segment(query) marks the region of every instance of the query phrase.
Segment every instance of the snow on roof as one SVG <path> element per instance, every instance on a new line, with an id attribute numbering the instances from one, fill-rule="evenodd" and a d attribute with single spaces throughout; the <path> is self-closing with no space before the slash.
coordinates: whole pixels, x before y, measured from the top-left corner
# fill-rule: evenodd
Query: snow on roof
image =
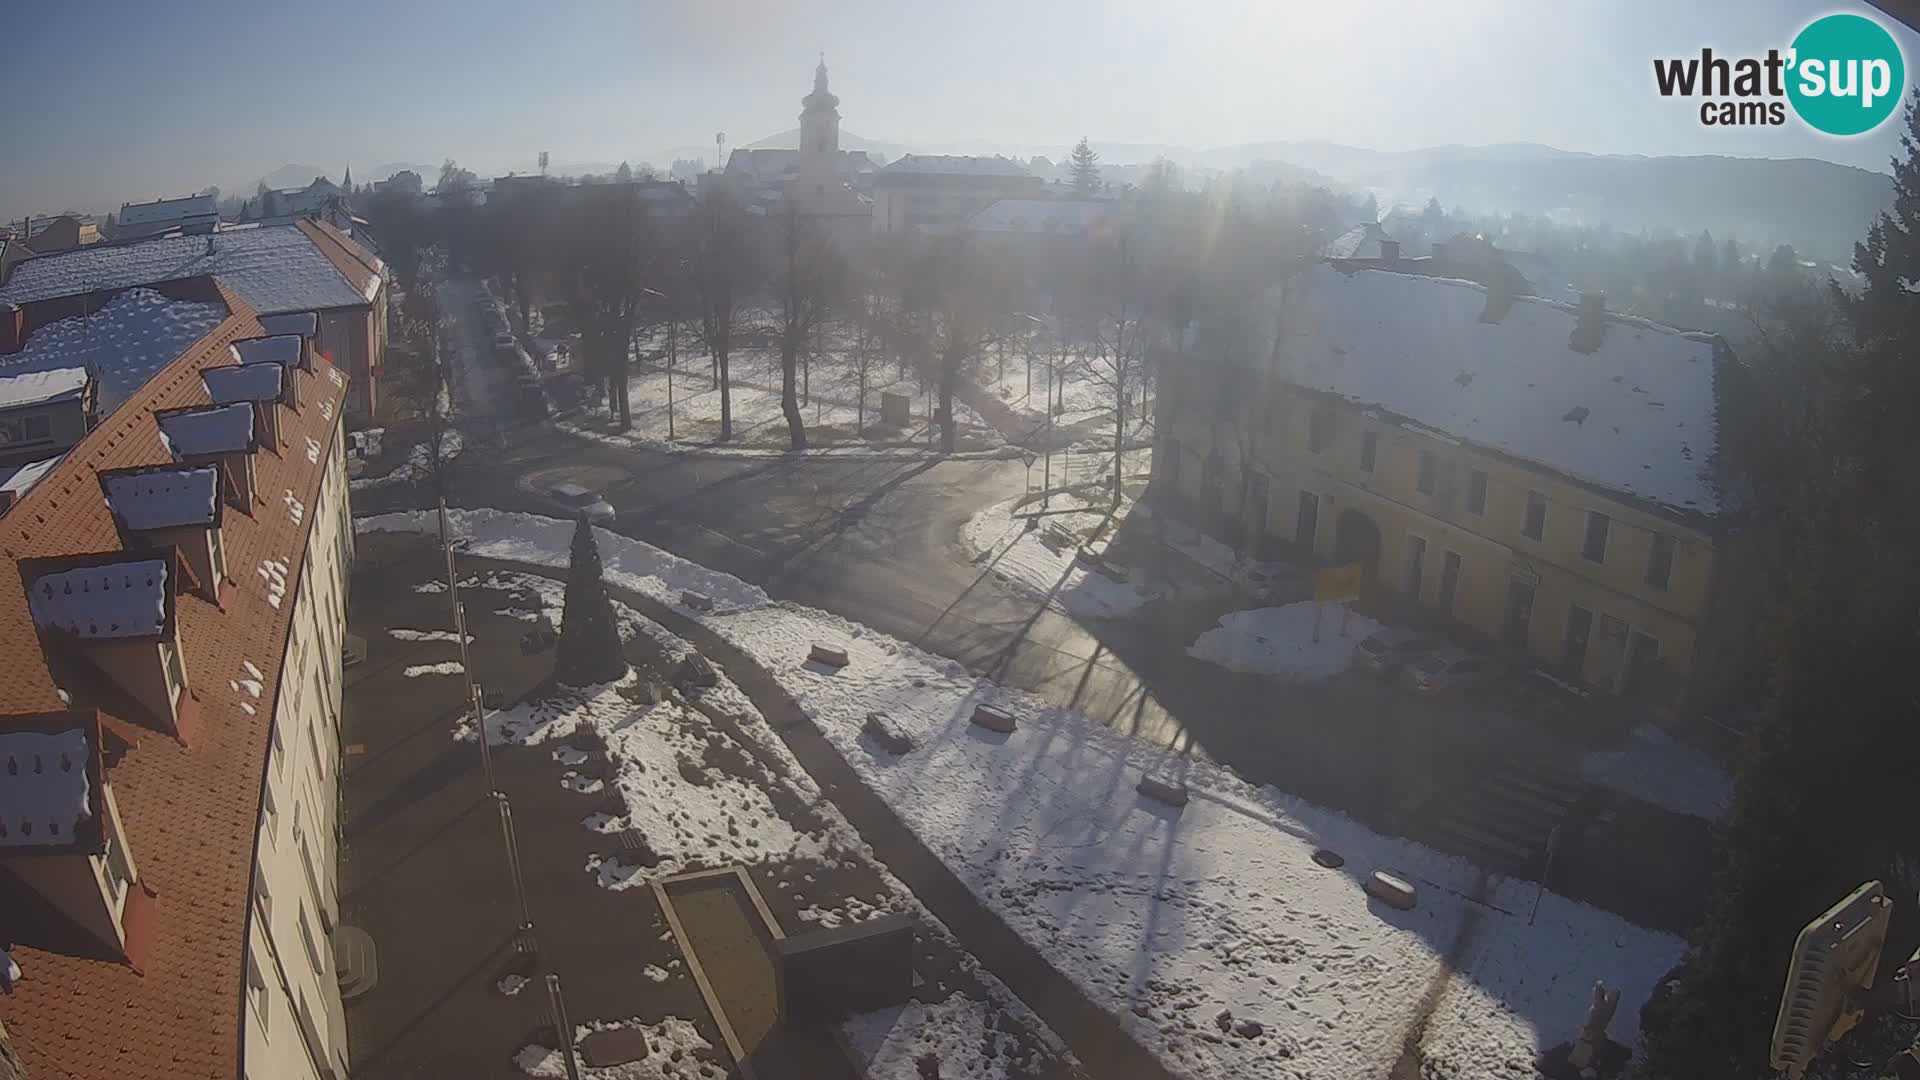
<path id="1" fill-rule="evenodd" d="M 255 363 L 204 369 L 201 375 L 214 404 L 269 401 L 277 399 L 281 394 L 283 369 L 279 364 Z"/>
<path id="2" fill-rule="evenodd" d="M 239 364 L 276 363 L 284 367 L 293 367 L 299 363 L 302 351 L 302 338 L 296 334 L 236 340 L 229 348 Z"/>
<path id="3" fill-rule="evenodd" d="M 971 218 L 966 226 L 970 231 L 1005 232 L 1082 233 L 1102 219 L 1112 209 L 1112 204 L 1087 200 L 1002 199 L 989 205 Z"/>
<path id="4" fill-rule="evenodd" d="M 995 156 L 921 155 L 907 154 L 879 170 L 881 175 L 913 173 L 922 174 L 1024 177 L 1032 175 L 1027 167 L 1017 160 Z"/>
<path id="5" fill-rule="evenodd" d="M 63 454 L 17 466 L 0 481 L 0 492 L 8 493 L 16 500 L 23 496 L 65 458 Z"/>
<path id="6" fill-rule="evenodd" d="M 1556 265 L 1542 255 L 1526 252 L 1503 252 L 1502 256 L 1511 266 L 1525 277 L 1533 289 L 1534 295 L 1563 303 L 1576 304 L 1580 303 L 1580 292 Z"/>
<path id="7" fill-rule="evenodd" d="M 17 304 L 98 290 L 108 290 L 210 274 L 262 314 L 359 306 L 369 301 L 296 224 L 205 235 L 163 237 L 122 244 L 89 246 L 21 261 L 0 293 L 0 301 Z"/>
<path id="8" fill-rule="evenodd" d="M 1383 258 L 1382 241 L 1393 240 L 1377 222 L 1367 222 L 1342 234 L 1327 244 L 1326 255 L 1331 258 Z"/>
<path id="9" fill-rule="evenodd" d="M 75 728 L 54 732 L 15 730 L 0 734 L 0 847 L 65 846 L 73 842 L 77 828 L 92 817 L 90 783 L 87 764 L 92 752 L 85 729 Z"/>
<path id="10" fill-rule="evenodd" d="M 141 530 L 213 524 L 219 487 L 217 468 L 209 465 L 166 469 L 149 469 L 103 476 L 101 480 L 109 508 L 129 529 Z"/>
<path id="11" fill-rule="evenodd" d="M 157 200 L 149 203 L 123 204 L 118 219 L 120 226 L 147 225 L 217 215 L 215 200 L 212 195 L 195 195 L 177 198 Z"/>
<path id="12" fill-rule="evenodd" d="M 93 372 L 99 383 L 99 407 L 103 415 L 115 408 L 155 374 L 215 328 L 229 314 L 223 304 L 173 300 L 153 289 L 138 288 L 125 290 L 90 316 L 76 316 L 48 324 L 32 333 L 19 353 L 0 355 L 0 376 L 83 366 Z"/>
<path id="13" fill-rule="evenodd" d="M 60 628 L 86 639 L 150 636 L 159 633 L 165 625 L 168 564 L 158 559 L 142 559 L 80 567 L 41 575 L 28 588 L 30 607 L 38 628 Z"/>
<path id="14" fill-rule="evenodd" d="M 1569 347 L 1577 310 L 1535 298 L 1518 298 L 1499 323 L 1485 323 L 1486 290 L 1475 283 L 1371 270 L 1347 274 L 1319 265 L 1295 288 L 1301 310 L 1280 350 L 1281 376 L 1298 385 L 1377 407 L 1429 428 L 1673 510 L 1711 515 L 1726 509 L 1712 477 L 1716 435 L 1716 371 L 1723 346 L 1711 335 L 1682 332 L 1640 320 L 1609 316 L 1597 351 L 1583 354 Z"/>
<path id="15" fill-rule="evenodd" d="M 291 334 L 311 337 L 317 335 L 318 317 L 316 312 L 309 311 L 260 316 L 259 321 L 266 336 L 278 336 Z"/>
<path id="16" fill-rule="evenodd" d="M 156 417 L 163 441 L 176 457 L 243 451 L 253 446 L 253 407 L 244 401 L 231 404 L 160 413 Z"/>
<path id="17" fill-rule="evenodd" d="M 61 400 L 81 397 L 88 381 L 88 375 L 84 367 L 65 367 L 6 375 L 6 367 L 0 367 L 0 410 L 46 404 Z"/>

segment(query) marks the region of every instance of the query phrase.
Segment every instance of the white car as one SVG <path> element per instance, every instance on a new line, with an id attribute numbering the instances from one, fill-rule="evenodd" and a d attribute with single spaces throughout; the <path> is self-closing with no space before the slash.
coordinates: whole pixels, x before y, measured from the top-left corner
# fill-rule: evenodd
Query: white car
<path id="1" fill-rule="evenodd" d="M 547 497 L 564 507 L 571 518 L 584 513 L 594 524 L 612 524 L 617 519 L 618 511 L 596 492 L 581 485 L 572 483 L 559 483 L 547 488 Z"/>

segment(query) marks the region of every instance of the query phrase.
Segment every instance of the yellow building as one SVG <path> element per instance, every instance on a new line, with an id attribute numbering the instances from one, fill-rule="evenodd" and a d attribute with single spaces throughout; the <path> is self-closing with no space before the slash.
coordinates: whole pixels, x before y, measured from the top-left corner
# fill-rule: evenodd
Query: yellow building
<path id="1" fill-rule="evenodd" d="M 1391 608 L 1396 600 L 1531 659 L 1565 680 L 1665 707 L 1696 709 L 1719 700 L 1741 676 L 1753 611 L 1741 587 L 1752 542 L 1715 449 L 1720 380 L 1730 357 L 1719 339 L 1607 314 L 1597 295 L 1576 307 L 1423 274 L 1320 266 L 1290 282 L 1248 326 L 1214 336 L 1217 352 L 1259 359 L 1212 363 L 1198 393 L 1163 395 L 1154 470 L 1155 489 L 1229 543 L 1291 550 L 1321 562 L 1366 561 L 1371 589 Z"/>

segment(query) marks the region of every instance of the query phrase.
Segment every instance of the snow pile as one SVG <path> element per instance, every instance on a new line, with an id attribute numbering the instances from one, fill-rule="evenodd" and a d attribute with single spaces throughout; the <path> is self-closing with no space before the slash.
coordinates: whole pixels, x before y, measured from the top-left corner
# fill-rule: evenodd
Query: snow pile
<path id="1" fill-rule="evenodd" d="M 607 530 L 595 528 L 606 581 L 678 607 L 682 590 L 699 592 L 713 600 L 717 611 L 757 607 L 770 602 L 762 589 Z M 450 527 L 468 542 L 464 550 L 473 555 L 565 569 L 574 524 L 567 521 L 489 509 L 449 511 Z M 437 511 L 412 510 L 355 519 L 357 532 L 391 531 L 437 533 Z"/>
<path id="2" fill-rule="evenodd" d="M 1203 633 L 1187 651 L 1189 655 L 1232 671 L 1275 676 L 1295 683 L 1327 679 L 1348 669 L 1358 643 L 1383 626 L 1364 616 L 1343 611 L 1340 605 L 1303 601 L 1282 606 L 1231 612 L 1220 619 L 1217 626 Z"/>
<path id="3" fill-rule="evenodd" d="M 1650 722 L 1640 724 L 1631 732 L 1628 743 L 1619 750 L 1586 753 L 1579 766 L 1583 778 L 1673 811 L 1712 820 L 1724 811 L 1732 797 L 1732 777 L 1703 752 L 1676 741 Z"/>
<path id="4" fill-rule="evenodd" d="M 987 507 L 968 520 L 962 532 L 963 542 L 979 564 L 1010 584 L 1061 609 L 1083 617 L 1121 617 L 1132 613 L 1159 595 L 1160 589 L 1146 580 L 1118 582 L 1076 561 L 1074 543 L 1047 543 L 1047 528 L 1054 525 L 1082 538 L 1106 519 L 1105 507 L 1091 507 L 1086 499 L 1063 493 L 1050 499 L 1048 511 L 1068 507 L 1068 513 L 1042 512 L 1040 502 L 1032 502 L 1016 509 L 1016 499 Z M 1131 504 L 1124 500 L 1113 520 L 1123 520 Z M 1027 516 L 1038 513 L 1038 528 L 1028 531 Z"/>
<path id="5" fill-rule="evenodd" d="M 636 1017 L 620 1021 L 590 1021 L 575 1025 L 576 1058 L 582 1080 L 686 1080 L 691 1077 L 718 1080 L 727 1074 L 724 1053 L 715 1050 L 692 1021 L 670 1015 L 657 1024 L 645 1024 Z M 649 1050 L 647 1057 L 624 1065 L 605 1068 L 591 1068 L 578 1058 L 578 1043 L 596 1031 L 636 1028 L 644 1032 Z M 563 1080 L 567 1075 L 565 1060 L 558 1049 L 537 1045 L 524 1046 L 515 1057 L 515 1064 L 526 1076 Z"/>
<path id="6" fill-rule="evenodd" d="M 355 478 L 350 481 L 350 489 L 359 491 L 427 480 L 432 476 L 435 456 L 431 440 L 414 445 L 410 450 L 407 459 L 385 473 L 376 476 Z M 456 431 L 449 430 L 442 434 L 439 458 L 443 465 L 457 458 L 462 448 L 461 435 Z"/>
<path id="7" fill-rule="evenodd" d="M 414 642 L 445 642 L 458 644 L 460 635 L 453 631 L 445 630 L 421 630 L 405 628 L 390 628 L 388 634 L 398 640 Z M 469 634 L 465 636 L 470 643 L 474 640 L 473 635 Z"/>
<path id="8" fill-rule="evenodd" d="M 438 663 L 419 665 L 411 665 L 404 668 L 403 673 L 405 677 L 413 678 L 428 675 L 457 675 L 465 671 L 459 661 L 447 661 Z"/>
<path id="9" fill-rule="evenodd" d="M 852 1017 L 840 1026 L 867 1080 L 922 1080 L 929 1075 L 963 1077 L 969 1080 L 1003 1080 L 1028 1074 L 1016 1066 L 1021 1052 L 1017 1040 L 991 1026 L 991 1016 L 983 1005 L 959 993 L 936 1004 L 912 1003 Z M 930 1073 L 921 1063 L 928 1060 L 938 1070 Z"/>

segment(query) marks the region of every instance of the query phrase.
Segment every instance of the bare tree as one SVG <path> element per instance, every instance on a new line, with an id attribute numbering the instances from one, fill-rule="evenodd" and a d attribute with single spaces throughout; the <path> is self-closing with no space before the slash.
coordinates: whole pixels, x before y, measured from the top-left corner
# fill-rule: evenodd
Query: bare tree
<path id="1" fill-rule="evenodd" d="M 941 452 L 952 453 L 957 449 L 958 430 L 954 414 L 954 398 L 959 383 L 980 360 L 998 322 L 994 306 L 1003 293 L 995 287 L 993 265 L 982 254 L 963 245 L 945 245 L 931 255 L 926 271 L 931 301 L 926 322 L 927 355 L 934 366 L 932 377 L 939 397 L 934 419 L 941 429 Z"/>
<path id="2" fill-rule="evenodd" d="M 694 248 L 693 279 L 700 303 L 700 331 L 714 362 L 714 379 L 720 393 L 721 411 L 719 442 L 730 441 L 733 433 L 731 407 L 729 361 L 751 258 L 747 243 L 747 223 L 744 211 L 726 192 L 716 191 L 708 198 Z"/>
<path id="3" fill-rule="evenodd" d="M 580 330 L 584 365 L 588 377 L 605 382 L 609 412 L 623 431 L 632 427 L 627 374 L 635 321 L 656 268 L 649 263 L 656 253 L 643 207 L 626 188 L 611 187 L 592 198 L 583 198 L 573 207 L 565 244 L 559 255 L 570 311 Z"/>
<path id="4" fill-rule="evenodd" d="M 835 291 L 836 261 L 830 245 L 799 218 L 797 210 L 790 202 L 782 222 L 775 333 L 779 342 L 782 380 L 781 403 L 790 433 L 790 449 L 803 451 L 808 444 L 796 390 L 798 360 L 811 352 L 827 321 Z"/>
<path id="5" fill-rule="evenodd" d="M 844 321 L 850 325 L 852 336 L 851 359 L 856 381 L 856 437 L 865 432 L 864 405 L 874 367 L 879 354 L 876 323 L 880 315 L 880 302 L 875 290 L 876 281 L 871 274 L 857 274 L 849 277 L 845 291 L 846 301 L 843 307 Z"/>
<path id="6" fill-rule="evenodd" d="M 1095 287 L 1097 299 L 1088 345 L 1079 365 L 1088 380 L 1103 388 L 1109 396 L 1114 427 L 1112 499 L 1119 502 L 1124 474 L 1123 462 L 1127 425 L 1135 396 L 1142 391 L 1146 373 L 1145 333 L 1148 321 L 1148 305 L 1145 298 L 1141 271 L 1131 238 L 1124 235 L 1117 240 L 1099 273 Z"/>

